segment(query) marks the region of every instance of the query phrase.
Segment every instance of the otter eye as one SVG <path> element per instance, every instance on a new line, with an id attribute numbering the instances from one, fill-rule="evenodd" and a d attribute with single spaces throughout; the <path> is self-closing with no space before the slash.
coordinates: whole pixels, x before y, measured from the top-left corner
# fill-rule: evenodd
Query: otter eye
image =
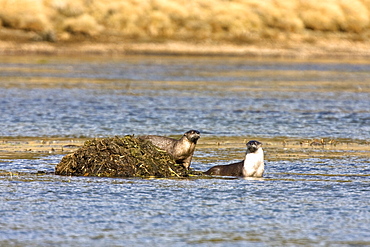
<path id="1" fill-rule="evenodd" d="M 257 145 L 263 144 L 259 142 L 254 140 L 252 140 L 248 142 L 247 145 L 254 145 L 259 146 Z"/>

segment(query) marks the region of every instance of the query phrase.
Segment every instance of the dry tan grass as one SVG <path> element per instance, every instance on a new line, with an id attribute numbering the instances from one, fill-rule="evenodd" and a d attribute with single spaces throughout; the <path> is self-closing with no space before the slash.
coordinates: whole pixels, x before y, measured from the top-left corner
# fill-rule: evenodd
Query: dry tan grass
<path id="1" fill-rule="evenodd" d="M 39 32 L 47 30 L 51 28 L 51 24 L 47 15 L 47 10 L 44 5 L 42 0 L 0 0 L 0 18 L 2 26 L 17 29 L 21 29 L 29 31 L 37 31 Z"/>
<path id="2" fill-rule="evenodd" d="M 79 33 L 88 35 L 93 36 L 98 34 L 104 29 L 103 26 L 99 25 L 96 20 L 95 18 L 88 14 L 84 14 L 79 16 L 67 18 L 63 23 L 63 30 L 73 33 Z"/>
<path id="3" fill-rule="evenodd" d="M 271 0 L 262 1 L 258 0 L 195 0 L 189 1 L 181 0 L 56 0 L 0 0 L 0 26 L 9 28 L 40 32 L 51 31 L 60 39 L 67 39 L 76 34 L 83 34 L 89 36 L 95 36 L 113 34 L 117 36 L 147 40 L 153 39 L 192 40 L 222 40 L 242 42 L 255 40 L 261 38 L 277 39 L 285 37 L 287 33 L 303 33 L 308 30 L 324 32 L 334 32 L 365 33 L 370 31 L 370 0 Z"/>
<path id="4" fill-rule="evenodd" d="M 345 21 L 342 24 L 341 29 L 347 31 L 360 32 L 365 29 L 369 27 L 369 23 L 370 19 L 369 18 L 370 13 L 369 11 L 370 3 L 366 1 L 360 2 L 362 1 L 346 1 L 342 0 L 339 4 L 344 14 Z M 367 5 L 364 4 L 366 3 Z"/>
<path id="5" fill-rule="evenodd" d="M 331 31 L 360 32 L 368 28 L 369 28 L 369 11 L 370 3 L 365 1 L 355 0 L 351 1 L 347 0 L 333 1 L 335 0 L 327 0 L 319 1 L 309 0 L 301 3 L 302 10 L 300 15 L 306 27 L 314 30 Z"/>

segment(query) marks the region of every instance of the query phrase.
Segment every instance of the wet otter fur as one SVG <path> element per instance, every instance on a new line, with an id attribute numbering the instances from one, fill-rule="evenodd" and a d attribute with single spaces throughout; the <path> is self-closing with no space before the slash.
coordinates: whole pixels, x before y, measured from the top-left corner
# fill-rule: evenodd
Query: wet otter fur
<path id="1" fill-rule="evenodd" d="M 247 144 L 247 148 L 246 155 L 244 160 L 239 162 L 226 165 L 220 165 L 212 167 L 203 174 L 207 175 L 231 176 L 246 177 L 262 177 L 264 172 L 264 156 L 262 147 L 262 143 L 255 141 L 249 141 Z"/>
<path id="2" fill-rule="evenodd" d="M 197 142 L 200 137 L 200 132 L 196 130 L 189 130 L 178 140 L 172 138 L 161 136 L 151 135 L 139 136 L 138 139 L 151 141 L 154 145 L 165 151 L 173 156 L 177 164 L 182 164 L 187 170 L 190 166 L 193 155 Z"/>

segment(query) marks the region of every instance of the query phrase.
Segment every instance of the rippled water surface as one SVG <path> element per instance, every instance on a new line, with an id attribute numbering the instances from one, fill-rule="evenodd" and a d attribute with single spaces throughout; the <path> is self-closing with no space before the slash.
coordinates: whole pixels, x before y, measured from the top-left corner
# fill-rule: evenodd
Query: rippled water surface
<path id="1" fill-rule="evenodd" d="M 1 136 L 101 136 L 140 133 L 173 134 L 182 133 L 191 127 L 208 134 L 238 136 L 246 134 L 260 136 L 339 137 L 361 139 L 370 139 L 370 64 L 366 63 L 278 61 L 265 61 L 236 58 L 142 57 L 106 58 L 92 57 L 84 59 L 72 58 L 45 58 L 9 58 L 0 64 L 0 96 L 2 123 Z"/>
<path id="2" fill-rule="evenodd" d="M 0 57 L 0 108 L 1 120 L 0 137 L 101 137 L 129 134 L 148 134 L 179 135 L 189 129 L 199 129 L 203 136 L 227 138 L 249 136 L 264 138 L 284 137 L 289 138 L 338 138 L 368 142 L 370 138 L 370 63 L 359 61 L 311 61 L 255 60 L 243 58 L 213 57 L 164 57 L 154 56 L 112 57 Z M 130 179 L 56 176 L 51 174 L 63 155 L 44 155 L 31 159 L 18 158 L 0 160 L 0 246 L 186 246 L 370 246 L 370 161 L 366 155 L 356 156 L 344 151 L 342 156 L 328 157 L 285 160 L 269 159 L 271 155 L 266 155 L 266 177 L 256 180 L 231 178 L 151 179 Z M 224 165 L 235 158 L 224 158 L 231 152 L 243 152 L 243 147 L 231 149 L 214 147 L 196 150 L 192 166 L 198 170 L 205 170 L 215 163 Z"/>

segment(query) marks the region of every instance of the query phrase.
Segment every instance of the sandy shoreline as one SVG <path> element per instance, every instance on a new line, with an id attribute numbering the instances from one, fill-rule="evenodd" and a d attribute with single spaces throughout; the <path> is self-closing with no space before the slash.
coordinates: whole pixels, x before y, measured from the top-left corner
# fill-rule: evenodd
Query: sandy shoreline
<path id="1" fill-rule="evenodd" d="M 312 44 L 305 42 L 276 43 L 268 42 L 242 45 L 227 43 L 212 43 L 208 44 L 204 43 L 195 43 L 178 41 L 174 41 L 159 43 L 147 43 L 119 42 L 111 43 L 84 41 L 85 42 L 62 43 L 38 42 L 26 42 L 0 41 L 0 55 L 31 55 L 35 54 L 56 55 L 134 55 L 185 55 L 208 56 L 239 56 L 250 57 L 273 58 L 297 58 L 301 59 L 318 58 L 337 58 L 366 59 L 370 58 L 370 43 L 364 42 L 355 42 L 348 40 L 341 39 L 332 41 L 324 40 L 318 41 Z"/>
<path id="2" fill-rule="evenodd" d="M 264 144 L 264 149 L 266 153 L 266 160 L 288 160 L 312 158 L 339 158 L 343 156 L 370 157 L 370 143 L 352 140 L 322 140 L 277 138 L 259 138 Z M 47 155 L 62 154 L 66 154 L 74 152 L 83 145 L 87 138 L 0 138 L 0 159 L 31 159 Z M 197 146 L 197 150 L 209 150 L 216 151 L 221 150 L 244 149 L 245 145 L 246 139 L 242 137 L 202 137 Z M 232 154 L 229 158 L 234 158 Z M 212 161 L 212 157 L 208 160 Z M 217 156 L 214 161 L 217 161 Z"/>

